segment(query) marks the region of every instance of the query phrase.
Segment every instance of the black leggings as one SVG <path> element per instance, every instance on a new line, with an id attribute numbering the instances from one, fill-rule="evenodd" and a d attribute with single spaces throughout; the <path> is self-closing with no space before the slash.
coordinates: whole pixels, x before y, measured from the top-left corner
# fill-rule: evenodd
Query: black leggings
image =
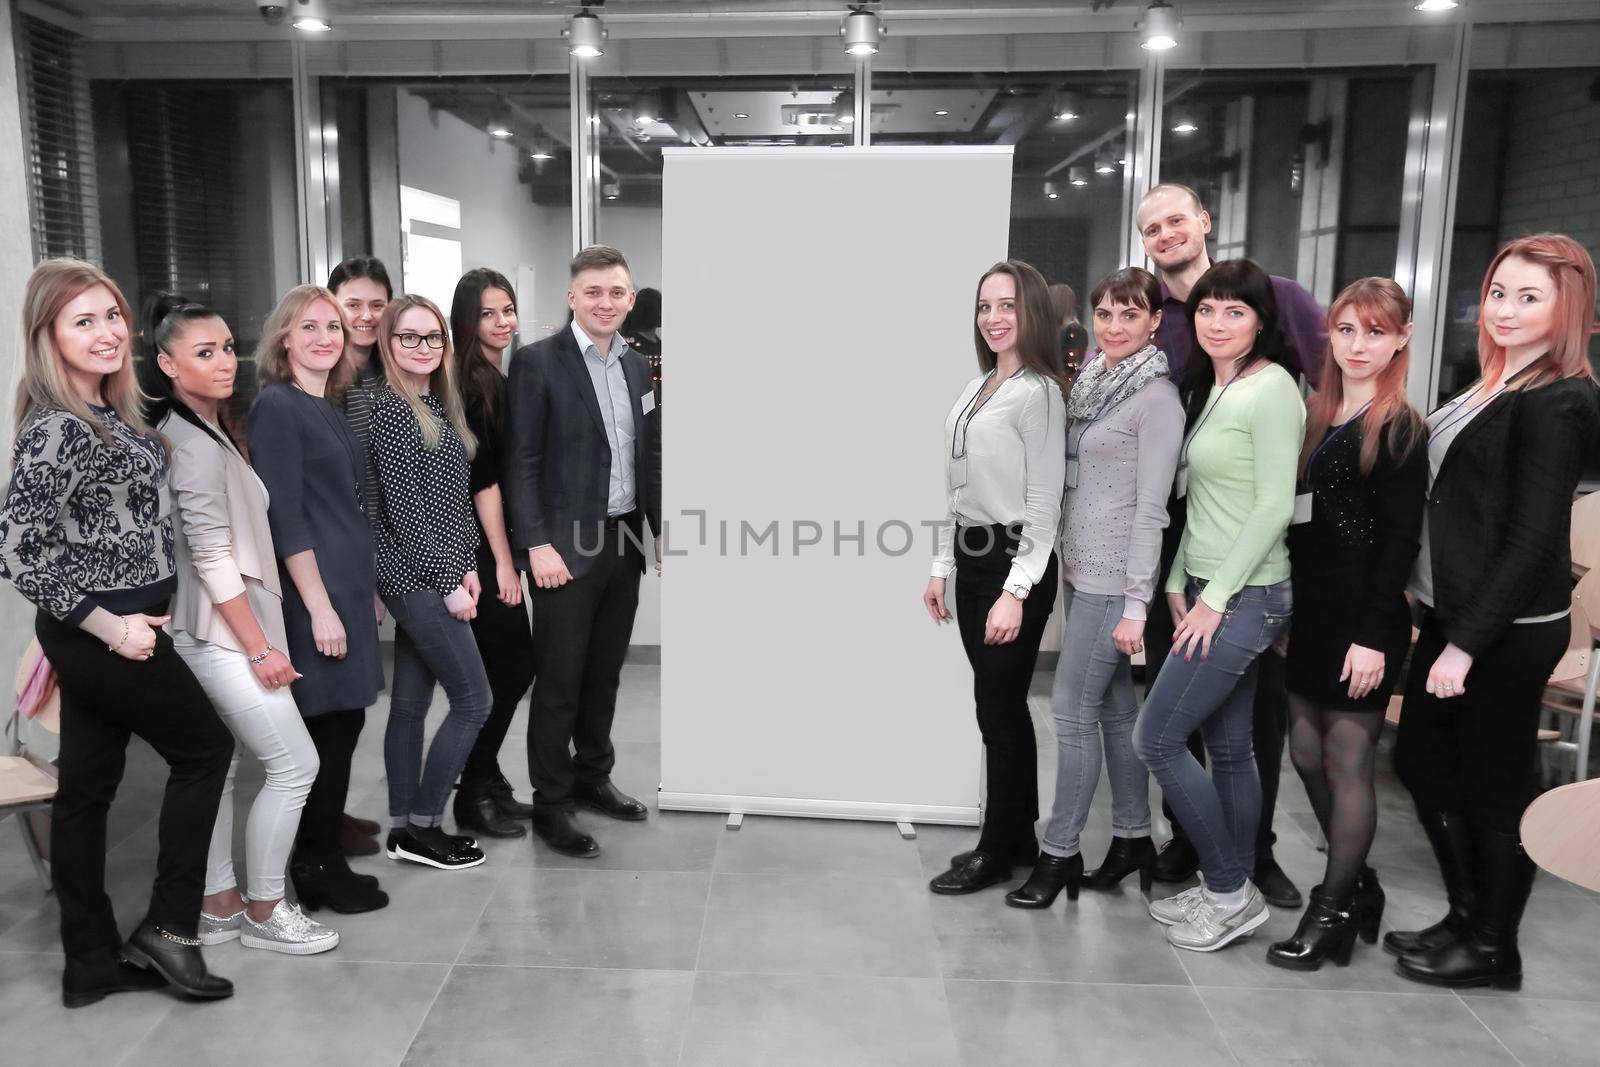
<path id="1" fill-rule="evenodd" d="M 298 831 L 296 857 L 300 862 L 315 863 L 336 862 L 342 855 L 342 820 L 348 793 L 352 759 L 365 719 L 365 708 L 321 713 L 305 717 L 305 725 L 318 754 L 320 768 L 306 801 Z"/>
<path id="2" fill-rule="evenodd" d="M 235 742 L 165 632 L 158 632 L 153 658 L 135 661 L 117 655 L 91 634 L 39 612 L 34 626 L 41 646 L 58 677 L 61 694 L 61 734 L 57 792 L 52 806 L 51 857 L 64 951 L 68 958 L 87 959 L 119 948 L 122 942 L 105 884 L 108 812 L 123 776 L 128 742 L 133 734 L 147 741 L 168 764 L 169 773 L 159 817 L 157 867 L 148 913 L 149 920 L 173 934 L 195 937 L 202 900 L 209 843 Z M 147 614 L 162 614 L 163 605 L 143 609 Z"/>
<path id="3" fill-rule="evenodd" d="M 489 715 L 480 730 L 460 777 L 463 782 L 490 782 L 502 776 L 497 757 L 518 705 L 534 681 L 533 646 L 527 599 L 515 606 L 509 606 L 498 600 L 499 589 L 492 560 L 480 555 L 478 571 L 482 585 L 477 614 L 471 626 L 489 683 L 493 701 Z"/>

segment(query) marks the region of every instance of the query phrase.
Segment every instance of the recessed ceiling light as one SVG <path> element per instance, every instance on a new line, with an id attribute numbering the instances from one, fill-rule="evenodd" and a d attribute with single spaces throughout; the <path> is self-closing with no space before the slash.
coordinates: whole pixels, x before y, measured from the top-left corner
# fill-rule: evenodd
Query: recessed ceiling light
<path id="1" fill-rule="evenodd" d="M 299 16 L 294 19 L 292 24 L 295 29 L 307 32 L 331 32 L 331 23 L 325 18 L 310 16 Z"/>
<path id="2" fill-rule="evenodd" d="M 747 119 L 750 117 L 748 113 L 741 112 L 737 112 L 733 115 L 735 119 Z"/>
<path id="3" fill-rule="evenodd" d="M 935 115 L 941 117 L 948 116 L 950 111 L 943 109 L 939 109 L 934 112 Z"/>
<path id="4" fill-rule="evenodd" d="M 547 160 L 554 158 L 552 153 L 546 148 L 541 147 L 533 150 L 530 154 L 531 159 L 540 161 Z"/>
<path id="5" fill-rule="evenodd" d="M 1172 131 L 1179 134 L 1189 134 L 1195 132 L 1199 129 L 1198 125 L 1188 119 L 1184 119 L 1175 124 L 1172 128 Z"/>
<path id="6" fill-rule="evenodd" d="M 1421 0 L 1413 5 L 1416 10 L 1426 12 L 1437 12 L 1450 10 L 1459 6 L 1457 0 Z"/>
<path id="7" fill-rule="evenodd" d="M 494 126 L 489 131 L 490 135 L 498 139 L 509 139 L 512 135 L 512 131 L 504 126 Z"/>

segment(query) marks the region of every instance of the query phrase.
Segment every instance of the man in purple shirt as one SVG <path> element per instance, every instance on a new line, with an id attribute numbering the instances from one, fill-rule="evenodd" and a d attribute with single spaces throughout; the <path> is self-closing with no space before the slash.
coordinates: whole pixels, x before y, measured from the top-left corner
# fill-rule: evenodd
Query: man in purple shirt
<path id="1" fill-rule="evenodd" d="M 1152 188 L 1141 201 L 1136 216 L 1145 252 L 1155 264 L 1163 293 L 1162 316 L 1155 341 L 1168 358 L 1171 375 L 1180 385 L 1196 349 L 1187 301 L 1194 284 L 1213 265 L 1204 242 L 1212 221 L 1195 191 L 1182 184 L 1163 184 Z M 1272 856 L 1275 837 L 1272 828 L 1286 727 L 1287 697 L 1283 657 L 1270 649 L 1260 657 L 1255 703 L 1253 742 L 1261 790 L 1261 810 L 1252 880 L 1270 904 L 1288 908 L 1301 906 L 1301 894 Z M 1271 278 L 1282 327 L 1291 347 L 1287 369 L 1315 385 L 1322 366 L 1326 343 L 1326 315 L 1313 296 L 1294 280 L 1276 276 Z M 1165 881 L 1184 881 L 1197 870 L 1198 855 L 1168 806 L 1162 807 L 1175 833 L 1157 857 L 1156 878 Z M 1171 643 L 1171 618 L 1164 612 L 1152 612 L 1146 629 L 1146 658 L 1165 654 Z M 1164 544 L 1160 583 L 1165 581 L 1183 526 L 1183 504 L 1169 501 L 1170 522 Z M 1204 748 L 1199 733 L 1190 738 L 1190 750 L 1204 763 Z"/>

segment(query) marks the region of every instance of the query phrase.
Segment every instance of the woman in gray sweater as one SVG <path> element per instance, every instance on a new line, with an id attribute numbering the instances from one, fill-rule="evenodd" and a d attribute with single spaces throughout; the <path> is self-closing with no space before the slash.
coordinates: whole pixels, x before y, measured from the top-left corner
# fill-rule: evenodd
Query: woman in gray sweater
<path id="1" fill-rule="evenodd" d="M 1129 656 L 1142 650 L 1145 620 L 1153 596 L 1163 532 L 1183 435 L 1184 412 L 1164 354 L 1151 343 L 1161 317 L 1160 283 L 1142 268 L 1126 268 L 1100 281 L 1090 296 L 1097 351 L 1093 352 L 1074 384 L 1067 407 L 1065 496 L 1059 550 L 1062 580 L 1063 628 L 1051 702 L 1058 744 L 1056 797 L 1035 868 L 1028 880 L 1005 898 L 1012 907 L 1047 908 L 1064 887 L 1073 900 L 1085 875 L 1079 844 L 1099 777 L 1102 735 L 1113 797 L 1113 844 L 1103 863 L 1086 877 L 1089 886 L 1105 888 L 1139 869 L 1142 889 L 1148 893 L 1155 851 L 1150 838 L 1147 772 L 1133 750 L 1132 733 L 1137 713 Z"/>

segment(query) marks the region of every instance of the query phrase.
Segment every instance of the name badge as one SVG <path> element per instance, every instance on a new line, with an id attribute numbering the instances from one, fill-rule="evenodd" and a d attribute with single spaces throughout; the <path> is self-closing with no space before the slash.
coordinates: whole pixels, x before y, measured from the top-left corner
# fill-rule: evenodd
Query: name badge
<path id="1" fill-rule="evenodd" d="M 1068 457 L 1066 464 L 1065 483 L 1066 487 L 1074 489 L 1078 487 L 1079 469 L 1079 462 L 1077 457 Z"/>
<path id="2" fill-rule="evenodd" d="M 948 466 L 949 485 L 953 489 L 960 488 L 966 484 L 968 472 L 968 461 L 966 455 L 958 458 L 950 458 Z"/>
<path id="3" fill-rule="evenodd" d="M 1178 467 L 1176 474 L 1175 487 L 1175 495 L 1177 499 L 1183 499 L 1186 495 L 1187 489 L 1188 475 L 1187 462 Z"/>
<path id="4" fill-rule="evenodd" d="M 647 415 L 655 409 L 656 401 L 653 391 L 643 395 L 641 398 L 641 404 L 642 414 Z"/>
<path id="5" fill-rule="evenodd" d="M 1312 518 L 1314 493 L 1302 493 L 1295 496 L 1294 509 L 1291 525 L 1297 525 L 1310 522 Z"/>

